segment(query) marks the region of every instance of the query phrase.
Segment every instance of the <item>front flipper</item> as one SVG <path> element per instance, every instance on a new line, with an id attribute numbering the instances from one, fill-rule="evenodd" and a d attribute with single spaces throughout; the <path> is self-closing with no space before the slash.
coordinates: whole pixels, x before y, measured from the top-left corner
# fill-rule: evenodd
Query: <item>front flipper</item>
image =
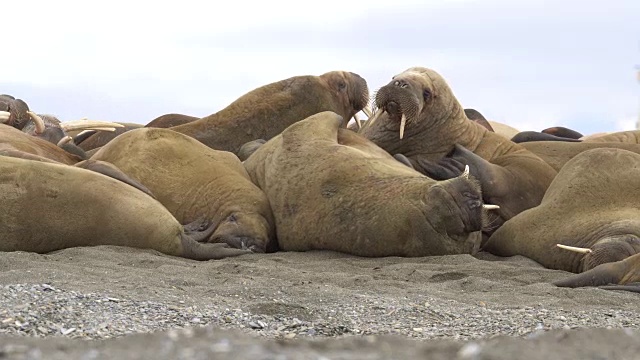
<path id="1" fill-rule="evenodd" d="M 82 168 L 96 172 L 105 175 L 134 187 L 150 196 L 155 199 L 157 199 L 150 190 L 145 186 L 136 180 L 130 177 L 114 165 L 110 163 L 104 161 L 96 160 L 85 160 L 73 165 L 77 167 Z"/>
<path id="2" fill-rule="evenodd" d="M 568 287 L 572 288 L 581 287 L 599 287 L 610 290 L 617 290 L 638 291 L 628 289 L 635 288 L 640 289 L 637 284 L 640 283 L 640 253 L 619 261 L 601 264 L 587 271 L 586 271 L 552 283 L 559 287 Z"/>

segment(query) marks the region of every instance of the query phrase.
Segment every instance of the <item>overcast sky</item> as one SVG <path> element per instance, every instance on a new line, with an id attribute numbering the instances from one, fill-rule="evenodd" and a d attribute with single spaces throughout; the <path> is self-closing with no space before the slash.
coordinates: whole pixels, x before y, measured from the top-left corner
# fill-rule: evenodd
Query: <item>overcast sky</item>
<path id="1" fill-rule="evenodd" d="M 174 112 L 203 117 L 219 110 L 243 94 L 261 85 L 298 75 L 319 75 L 330 70 L 348 70 L 364 76 L 372 92 L 387 83 L 392 76 L 412 66 L 430 67 L 443 75 L 464 107 L 475 108 L 491 120 L 503 122 L 524 130 L 538 130 L 555 125 L 568 126 L 584 133 L 633 129 L 640 110 L 640 87 L 634 66 L 640 65 L 640 0 L 601 1 L 465 0 L 411 0 L 229 1 L 119 1 L 100 2 L 56 0 L 39 1 L 19 0 L 2 4 L 2 55 L 0 59 L 0 91 L 21 98 L 36 112 L 53 114 L 66 121 L 87 117 L 98 120 L 145 123 L 165 113 Z"/>

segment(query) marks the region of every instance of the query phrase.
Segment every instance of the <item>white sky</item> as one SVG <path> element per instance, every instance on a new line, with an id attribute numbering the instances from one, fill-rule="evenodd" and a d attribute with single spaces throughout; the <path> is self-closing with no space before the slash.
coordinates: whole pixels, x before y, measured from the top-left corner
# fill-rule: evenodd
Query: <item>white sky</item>
<path id="1" fill-rule="evenodd" d="M 103 120 L 144 123 L 170 111 L 201 117 L 220 110 L 241 95 L 263 84 L 298 75 L 318 75 L 331 70 L 354 71 L 366 79 L 372 92 L 389 81 L 392 76 L 412 66 L 430 67 L 444 75 L 463 106 L 475 108 L 492 120 L 503 122 L 524 130 L 537 130 L 556 125 L 568 126 L 584 133 L 633 129 L 640 110 L 640 88 L 634 66 L 640 64 L 640 0 L 594 1 L 470 0 L 304 1 L 112 1 L 103 3 L 84 1 L 37 1 L 21 0 L 2 5 L 4 35 L 0 71 L 0 91 L 24 99 L 35 112 L 54 114 L 65 121 L 86 117 Z"/>

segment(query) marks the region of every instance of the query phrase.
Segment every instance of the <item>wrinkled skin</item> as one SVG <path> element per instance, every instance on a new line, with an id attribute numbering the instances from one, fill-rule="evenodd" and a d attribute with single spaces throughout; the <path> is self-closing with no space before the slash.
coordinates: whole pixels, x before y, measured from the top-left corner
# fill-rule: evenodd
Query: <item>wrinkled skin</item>
<path id="1" fill-rule="evenodd" d="M 467 253 L 476 253 L 481 238 L 480 231 L 485 215 L 477 181 L 463 177 L 439 182 L 431 179 L 398 162 L 385 151 L 352 131 L 343 128 L 343 118 L 334 112 L 320 112 L 292 125 L 282 133 L 258 148 L 244 163 L 253 181 L 267 194 L 275 217 L 278 242 L 281 249 L 287 251 L 329 250 L 369 257 L 398 256 L 422 256 Z"/>
<path id="2" fill-rule="evenodd" d="M 556 171 L 538 157 L 522 147 L 468 119 L 459 103 L 444 79 L 433 70 L 415 67 L 393 77 L 392 81 L 377 91 L 375 101 L 378 112 L 367 121 L 359 133 L 372 141 L 393 155 L 402 154 L 411 162 L 414 168 L 424 174 L 437 180 L 442 180 L 461 175 L 465 165 L 469 165 L 472 175 L 480 181 L 485 203 L 500 205 L 500 209 L 490 214 L 492 227 L 486 230 L 486 236 L 516 214 L 539 204 Z M 400 140 L 399 133 L 403 113 L 406 118 L 404 138 Z"/>
<path id="3" fill-rule="evenodd" d="M 257 186 L 252 183 L 242 164 L 236 156 L 230 153 L 211 149 L 189 137 L 167 129 L 153 128 L 142 128 L 129 131 L 117 137 L 97 151 L 90 159 L 109 162 L 149 189 L 164 206 L 182 223 L 192 222 L 201 216 L 217 225 L 208 242 L 223 242 L 238 248 L 248 248 L 258 252 L 270 252 L 276 250 L 273 216 L 266 196 Z"/>
<path id="4" fill-rule="evenodd" d="M 583 139 L 584 142 L 605 143 L 613 143 L 620 142 L 618 143 L 636 144 L 640 144 L 640 130 L 633 130 L 629 131 L 615 132 Z"/>
<path id="5" fill-rule="evenodd" d="M 170 129 L 192 137 L 214 149 L 228 151 L 238 154 L 241 146 L 256 139 L 269 139 L 279 134 L 291 124 L 322 111 L 334 111 L 348 120 L 367 105 L 369 93 L 366 81 L 357 74 L 343 71 L 332 71 L 319 76 L 297 76 L 259 87 L 244 95 L 219 112 L 183 125 L 172 127 Z"/>
<path id="6" fill-rule="evenodd" d="M 482 249 L 500 256 L 522 255 L 532 259 L 546 267 L 579 273 L 593 270 L 588 273 L 560 281 L 556 285 L 569 287 L 606 285 L 616 279 L 616 285 L 640 281 L 640 274 L 633 270 L 640 266 L 640 259 L 636 255 L 633 260 L 625 260 L 624 266 L 608 265 L 596 270 L 602 264 L 618 262 L 640 253 L 640 208 L 636 205 L 640 194 L 640 155 L 621 149 L 598 148 L 582 152 L 566 163 L 553 181 L 539 206 L 522 212 L 507 222 L 491 236 Z M 583 254 L 559 248 L 555 244 L 591 249 L 591 253 Z"/>
<path id="7" fill-rule="evenodd" d="M 0 251 L 24 251 L 44 253 L 71 247 L 107 245 L 125 246 L 155 250 L 168 255 L 184 257 L 196 260 L 220 259 L 225 257 L 245 254 L 249 251 L 228 248 L 225 244 L 200 244 L 214 229 L 205 223 L 183 226 L 158 202 L 137 189 L 121 182 L 81 168 L 59 164 L 0 156 L 0 212 Z"/>

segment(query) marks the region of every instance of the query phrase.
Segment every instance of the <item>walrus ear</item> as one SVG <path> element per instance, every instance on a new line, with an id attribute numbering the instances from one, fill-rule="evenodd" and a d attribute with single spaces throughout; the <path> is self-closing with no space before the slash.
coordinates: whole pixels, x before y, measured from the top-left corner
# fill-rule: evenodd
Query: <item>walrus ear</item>
<path id="1" fill-rule="evenodd" d="M 311 140 L 314 139 L 327 139 L 337 141 L 338 131 L 344 120 L 344 118 L 336 113 L 331 111 L 323 111 L 315 114 L 297 122 L 291 125 L 282 132 L 283 144 L 298 142 L 300 138 Z"/>

